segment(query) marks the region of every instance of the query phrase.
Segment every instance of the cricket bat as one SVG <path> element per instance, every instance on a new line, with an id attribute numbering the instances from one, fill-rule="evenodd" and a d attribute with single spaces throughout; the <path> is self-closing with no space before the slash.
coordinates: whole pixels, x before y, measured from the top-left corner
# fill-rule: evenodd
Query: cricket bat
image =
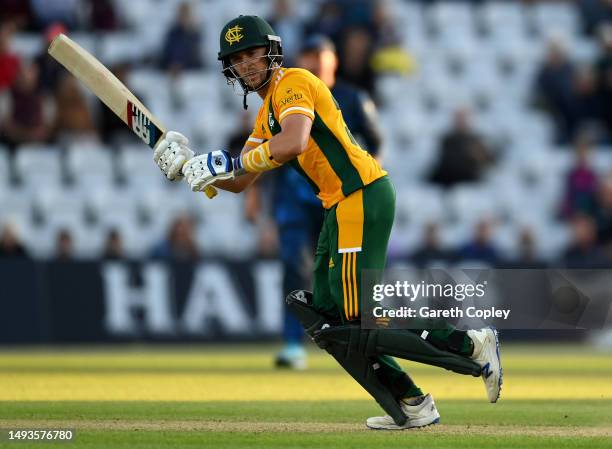
<path id="1" fill-rule="evenodd" d="M 47 52 L 78 79 L 108 107 L 142 140 L 153 149 L 167 131 L 159 121 L 127 88 L 124 84 L 111 73 L 101 62 L 75 42 L 64 34 L 59 34 L 51 43 Z M 206 195 L 210 198 L 216 197 L 217 191 L 213 186 L 208 186 L 205 191 Z"/>

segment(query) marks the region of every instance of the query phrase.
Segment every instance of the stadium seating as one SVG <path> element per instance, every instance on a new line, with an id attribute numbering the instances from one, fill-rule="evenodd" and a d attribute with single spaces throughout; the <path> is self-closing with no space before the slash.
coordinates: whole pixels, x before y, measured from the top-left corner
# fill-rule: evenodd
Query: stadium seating
<path id="1" fill-rule="evenodd" d="M 115 180 L 115 170 L 113 157 L 110 149 L 102 145 L 92 143 L 84 145 L 80 144 L 75 144 L 70 146 L 67 151 L 66 164 L 68 178 L 81 189 L 92 190 L 102 187 L 110 186 Z"/>
<path id="2" fill-rule="evenodd" d="M 20 147 L 16 154 L 14 167 L 18 178 L 21 184 L 25 187 L 32 190 L 48 187 L 58 187 L 63 181 L 64 178 L 61 149 L 57 147 L 34 144 L 28 144 Z"/>
<path id="3" fill-rule="evenodd" d="M 597 43 L 580 35 L 578 13 L 570 2 L 542 2 L 529 6 L 521 2 L 496 0 L 477 3 L 444 1 L 431 3 L 388 0 L 387 5 L 403 46 L 417 59 L 417 72 L 407 78 L 383 76 L 376 83 L 381 125 L 385 132 L 384 161 L 397 187 L 397 220 L 392 239 L 393 251 L 412 252 L 420 243 L 425 223 L 438 221 L 444 245 L 457 246 L 471 237 L 475 221 L 487 215 L 497 219 L 493 240 L 505 255 L 517 255 L 519 232 L 527 225 L 536 235 L 538 253 L 545 258 L 558 257 L 569 239 L 567 226 L 556 221 L 565 176 L 574 159 L 570 149 L 554 147 L 552 120 L 529 107 L 535 70 L 551 34 L 562 35 L 577 62 L 591 62 L 597 55 Z M 11 162 L 5 149 L 0 148 L 0 222 L 11 218 L 19 223 L 29 248 L 40 258 L 52 253 L 56 230 L 63 225 L 75 231 L 75 244 L 83 257 L 100 254 L 108 229 L 118 228 L 130 257 L 143 257 L 164 235 L 175 214 L 188 213 L 195 218 L 198 241 L 203 253 L 248 257 L 256 251 L 257 230 L 242 217 L 242 197 L 223 193 L 213 201 L 165 180 L 151 160 L 151 150 L 139 143 L 111 149 L 101 144 L 82 144 L 65 148 L 42 145 L 23 145 Z M 126 82 L 167 127 L 187 133 L 197 153 L 224 147 L 242 112 L 242 98 L 226 86 L 216 60 L 218 31 L 223 23 L 238 13 L 271 14 L 272 2 L 245 0 L 216 3 L 213 9 L 208 1 L 196 2 L 197 21 L 202 31 L 204 69 L 173 78 L 144 61 L 148 57 L 155 59 L 169 25 L 173 22 L 179 1 L 134 0 L 116 3 L 128 28 L 120 32 L 100 35 L 84 32 L 73 33 L 73 38 L 108 64 L 128 61 L 134 64 Z M 489 141 L 500 145 L 497 165 L 479 185 L 458 187 L 446 193 L 425 182 L 437 155 L 437 142 L 448 127 L 455 108 L 471 106 L 476 127 Z M 45 48 L 39 35 L 19 33 L 11 45 L 23 57 L 32 58 Z M 612 150 L 600 149 L 592 154 L 592 164 L 602 176 L 612 170 Z M 311 18 L 320 2 L 296 2 L 299 17 Z M 251 94 L 249 113 L 255 112 L 262 101 Z"/>

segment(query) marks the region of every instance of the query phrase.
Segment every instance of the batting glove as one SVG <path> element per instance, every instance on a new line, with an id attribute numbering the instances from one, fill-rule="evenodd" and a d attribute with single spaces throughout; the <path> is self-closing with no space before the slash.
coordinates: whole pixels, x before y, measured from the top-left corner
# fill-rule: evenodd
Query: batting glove
<path id="1" fill-rule="evenodd" d="M 203 191 L 208 185 L 213 183 L 218 180 L 230 179 L 234 179 L 234 163 L 228 151 L 222 150 L 218 150 L 210 153 L 197 156 L 189 160 L 183 167 L 183 172 L 192 191 Z"/>
<path id="2" fill-rule="evenodd" d="M 194 152 L 188 147 L 189 141 L 184 135 L 174 131 L 168 131 L 164 137 L 156 146 L 154 150 L 154 160 L 158 166 L 167 178 L 172 181 L 176 181 L 183 178 L 183 174 L 181 170 L 187 161 L 194 157 Z"/>

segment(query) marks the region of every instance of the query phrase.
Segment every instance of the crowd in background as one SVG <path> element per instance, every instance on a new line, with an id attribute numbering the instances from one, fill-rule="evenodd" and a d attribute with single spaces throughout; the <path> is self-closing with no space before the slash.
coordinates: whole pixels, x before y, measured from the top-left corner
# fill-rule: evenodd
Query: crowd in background
<path id="1" fill-rule="evenodd" d="M 558 261 L 543 261 L 536 249 L 536 236 L 525 227 L 518 237 L 519 255 L 511 260 L 504 259 L 491 237 L 496 221 L 484 218 L 475 225 L 472 239 L 450 249 L 441 243 L 438 223 L 426 223 L 420 244 L 408 254 L 395 255 L 395 259 L 423 265 L 440 262 L 449 263 L 470 260 L 501 266 L 539 267 L 554 264 L 575 267 L 612 266 L 612 175 L 597 174 L 590 156 L 594 146 L 611 144 L 612 135 L 612 0 L 581 0 L 574 3 L 580 14 L 583 34 L 601 45 L 597 57 L 586 65 L 572 60 L 562 36 L 550 36 L 546 53 L 532 80 L 531 107 L 547 111 L 554 124 L 554 144 L 575 148 L 575 163 L 565 175 L 565 193 L 558 207 L 558 220 L 569 223 L 572 239 Z M 43 51 L 31 60 L 11 51 L 11 40 L 15 33 L 38 33 L 47 44 L 60 32 L 81 31 L 96 34 L 121 30 L 128 25 L 122 21 L 119 2 L 108 0 L 0 0 L 0 142 L 13 153 L 23 144 L 35 142 L 53 143 L 62 146 L 85 139 L 96 139 L 111 145 L 119 141 L 136 141 L 117 118 L 99 103 L 90 101 L 76 81 Z M 330 36 L 338 50 L 340 78 L 370 93 L 379 101 L 376 80 L 390 74 L 408 78 L 418 69 L 420 61 L 403 46 L 383 1 L 356 1 L 336 0 L 319 2 L 314 15 L 306 21 L 296 15 L 293 1 L 277 0 L 268 21 L 282 38 L 286 65 L 292 66 L 304 38 L 315 33 Z M 480 182 L 488 171 L 496 166 L 499 149 L 472 126 L 470 108 L 458 108 L 454 113 L 451 125 L 438 141 L 438 157 L 424 181 L 449 189 L 456 185 Z M 144 54 L 139 61 L 123 61 L 112 68 L 121 80 L 135 64 L 155 68 L 177 77 L 184 71 L 208 69 L 217 71 L 217 61 L 204 60 L 202 46 L 216 46 L 217 42 L 207 42 L 188 1 L 177 5 L 176 16 L 156 53 Z M 151 249 L 151 257 L 195 260 L 203 255 L 196 245 L 193 218 L 185 214 L 172 223 L 165 239 Z M 19 240 L 19 230 L 7 223 L 0 231 L 0 257 L 27 257 L 27 251 Z M 119 259 L 124 256 L 121 230 L 110 230 L 106 238 L 104 258 Z M 237 131 L 227 143 L 228 150 L 240 149 L 250 126 L 249 114 L 233 118 Z M 61 230 L 56 237 L 56 258 L 66 260 L 72 257 L 72 238 L 68 230 Z M 433 2 L 421 1 L 425 8 Z"/>

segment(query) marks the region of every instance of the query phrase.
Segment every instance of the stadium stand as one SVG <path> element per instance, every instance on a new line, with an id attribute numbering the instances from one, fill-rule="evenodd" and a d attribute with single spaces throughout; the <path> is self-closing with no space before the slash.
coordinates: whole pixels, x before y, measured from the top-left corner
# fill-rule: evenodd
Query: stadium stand
<path id="1" fill-rule="evenodd" d="M 529 2 L 507 1 L 457 2 L 419 2 L 392 0 L 383 2 L 402 47 L 417 60 L 417 72 L 406 77 L 386 74 L 376 79 L 375 88 L 381 123 L 385 132 L 384 163 L 397 187 L 397 220 L 392 239 L 393 257 L 403 260 L 420 246 L 425 224 L 436 221 L 445 247 L 454 248 L 469 240 L 477 223 L 484 218 L 494 220 L 493 241 L 504 258 L 516 257 L 520 249 L 520 233 L 527 227 L 534 233 L 538 257 L 555 264 L 572 237 L 566 222 L 558 218 L 564 191 L 565 177 L 575 158 L 570 147 L 554 144 L 554 125 L 549 113 L 532 105 L 534 80 L 550 36 L 563 36 L 570 59 L 579 65 L 594 65 L 599 55 L 597 36 L 583 36 L 578 8 L 570 1 Z M 163 237 L 174 213 L 187 212 L 195 218 L 197 240 L 202 254 L 248 257 L 257 251 L 257 230 L 243 218 L 243 197 L 222 192 L 216 200 L 224 203 L 223 215 L 207 215 L 207 199 L 166 181 L 152 162 L 150 150 L 138 143 L 112 147 L 95 142 L 74 142 L 66 147 L 58 144 L 25 144 L 11 151 L 0 147 L 0 221 L 16 220 L 29 250 L 38 257 L 50 257 L 55 236 L 60 226 L 74 232 L 76 253 L 80 257 L 100 256 L 108 230 L 116 227 L 122 236 L 127 257 L 146 257 L 154 243 Z M 226 86 L 216 60 L 217 33 L 223 23 L 237 13 L 270 14 L 274 3 L 245 0 L 229 2 L 194 2 L 196 16 L 203 38 L 203 70 L 169 73 L 156 68 L 166 30 L 173 21 L 180 1 L 133 0 L 114 3 L 123 19 L 121 30 L 100 35 L 87 32 L 85 24 L 71 35 L 107 64 L 130 63 L 129 85 L 165 124 L 189 135 L 195 150 L 201 152 L 222 147 L 239 122 L 241 99 Z M 476 129 L 496 152 L 496 161 L 481 181 L 444 190 L 426 181 L 438 157 L 438 142 L 449 126 L 457 108 L 471 109 Z M 39 33 L 20 31 L 12 37 L 12 49 L 24 60 L 32 59 L 43 51 L 44 41 Z M 597 138 L 589 161 L 601 177 L 612 171 L 612 150 L 604 137 Z M 320 2 L 297 2 L 296 13 L 305 24 L 315 19 Z M 160 198 L 174 197 L 176 211 L 159 211 Z M 36 185 L 26 185 L 24 173 L 37 173 Z M 250 111 L 256 110 L 261 100 L 249 97 Z M 168 23 L 159 25 L 158 17 L 165 17 Z"/>

